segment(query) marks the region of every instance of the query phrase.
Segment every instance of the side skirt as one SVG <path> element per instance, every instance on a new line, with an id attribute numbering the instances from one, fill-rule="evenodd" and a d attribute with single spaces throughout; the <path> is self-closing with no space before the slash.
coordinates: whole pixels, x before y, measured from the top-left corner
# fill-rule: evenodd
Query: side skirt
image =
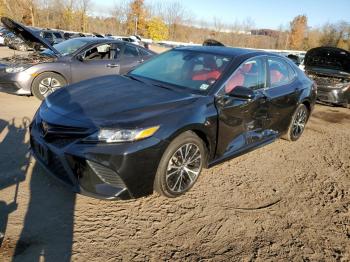
<path id="1" fill-rule="evenodd" d="M 226 161 L 237 157 L 252 151 L 256 149 L 260 148 L 273 142 L 279 138 L 279 136 L 275 135 L 277 136 L 273 136 L 273 137 L 263 141 L 248 145 L 238 150 L 213 160 L 214 161 L 209 162 L 208 167 L 209 168 L 222 163 Z"/>

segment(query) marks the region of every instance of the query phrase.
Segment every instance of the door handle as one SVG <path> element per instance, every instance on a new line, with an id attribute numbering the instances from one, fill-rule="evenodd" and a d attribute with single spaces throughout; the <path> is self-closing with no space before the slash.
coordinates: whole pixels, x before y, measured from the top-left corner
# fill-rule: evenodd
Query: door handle
<path id="1" fill-rule="evenodd" d="M 115 68 L 119 67 L 119 64 L 107 64 L 106 67 L 111 68 Z"/>

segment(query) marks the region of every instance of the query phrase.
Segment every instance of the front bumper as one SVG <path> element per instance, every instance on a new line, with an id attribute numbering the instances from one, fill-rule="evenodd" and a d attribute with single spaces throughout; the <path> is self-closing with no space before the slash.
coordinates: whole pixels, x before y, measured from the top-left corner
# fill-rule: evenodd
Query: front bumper
<path id="1" fill-rule="evenodd" d="M 30 129 L 30 135 L 31 147 L 33 155 L 36 159 L 47 172 L 57 178 L 75 192 L 96 198 L 112 200 L 115 199 L 125 199 L 141 197 L 152 193 L 154 178 L 161 158 L 164 151 L 167 146 L 167 142 L 161 141 L 153 137 L 140 141 L 132 143 L 114 144 L 82 144 L 79 139 L 60 138 L 48 142 L 43 135 L 38 122 L 34 120 Z"/>
<path id="2" fill-rule="evenodd" d="M 31 95 L 31 84 L 33 80 L 32 76 L 23 71 L 24 72 L 15 73 L 11 73 L 1 72 L 0 75 L 0 91 L 12 94 L 21 95 Z"/>
<path id="3" fill-rule="evenodd" d="M 320 86 L 318 86 L 317 96 L 317 100 L 321 101 L 322 102 L 330 103 L 339 105 L 346 106 L 350 103 L 350 98 L 349 93 L 350 95 L 350 89 L 346 90 L 348 91 L 343 91 L 343 89 L 328 88 Z"/>

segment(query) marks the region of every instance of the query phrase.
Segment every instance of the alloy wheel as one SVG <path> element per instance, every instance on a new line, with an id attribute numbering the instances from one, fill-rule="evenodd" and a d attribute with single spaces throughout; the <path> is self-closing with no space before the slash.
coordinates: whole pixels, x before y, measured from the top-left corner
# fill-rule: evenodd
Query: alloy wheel
<path id="1" fill-rule="evenodd" d="M 46 97 L 50 94 L 57 90 L 58 89 L 62 87 L 62 85 L 56 78 L 52 77 L 47 77 L 42 80 L 39 85 L 39 90 L 40 94 Z"/>
<path id="2" fill-rule="evenodd" d="M 302 107 L 303 108 L 300 108 L 296 114 L 296 116 L 293 123 L 292 132 L 293 136 L 297 138 L 298 137 L 304 132 L 302 131 L 304 131 L 308 116 L 306 109 Z"/>
<path id="3" fill-rule="evenodd" d="M 193 185 L 197 179 L 200 173 L 202 166 L 202 156 L 199 148 L 196 144 L 188 143 L 189 144 L 182 145 L 173 155 L 170 159 L 167 167 L 166 178 L 166 183 L 169 190 L 174 193 L 177 194 L 183 193 Z"/>

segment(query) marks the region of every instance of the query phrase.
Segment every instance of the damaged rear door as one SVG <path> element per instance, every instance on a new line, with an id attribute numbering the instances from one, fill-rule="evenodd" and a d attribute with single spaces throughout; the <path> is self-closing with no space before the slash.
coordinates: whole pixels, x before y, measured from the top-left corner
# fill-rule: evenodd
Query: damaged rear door
<path id="1" fill-rule="evenodd" d="M 283 59 L 279 57 L 272 56 L 267 58 L 268 74 L 268 86 L 265 88 L 264 93 L 268 101 L 268 117 L 269 121 L 267 124 L 266 128 L 272 132 L 280 133 L 286 130 L 290 124 L 291 118 L 298 104 L 298 99 L 303 86 L 297 79 L 296 71 Z"/>

